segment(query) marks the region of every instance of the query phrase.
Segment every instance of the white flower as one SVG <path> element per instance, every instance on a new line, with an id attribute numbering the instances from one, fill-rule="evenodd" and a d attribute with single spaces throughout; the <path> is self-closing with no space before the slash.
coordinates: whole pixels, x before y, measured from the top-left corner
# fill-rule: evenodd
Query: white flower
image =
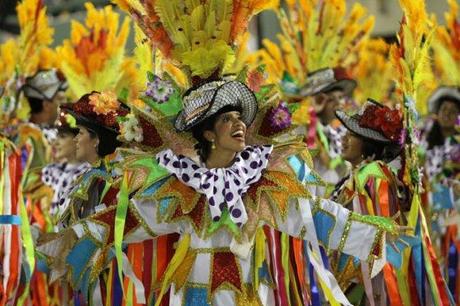
<path id="1" fill-rule="evenodd" d="M 174 88 L 171 82 L 169 81 L 160 79 L 158 76 L 154 76 L 154 78 L 153 82 L 148 82 L 147 85 L 147 90 L 145 91 L 145 95 L 154 99 L 157 103 L 161 104 L 167 102 L 169 98 L 173 93 L 174 92 Z"/>
<path id="2" fill-rule="evenodd" d="M 121 133 L 123 136 L 127 141 L 131 141 L 142 142 L 143 138 L 143 133 L 142 129 L 139 125 L 139 121 L 133 114 L 129 114 L 124 118 L 128 119 L 119 124 L 121 125 Z"/>

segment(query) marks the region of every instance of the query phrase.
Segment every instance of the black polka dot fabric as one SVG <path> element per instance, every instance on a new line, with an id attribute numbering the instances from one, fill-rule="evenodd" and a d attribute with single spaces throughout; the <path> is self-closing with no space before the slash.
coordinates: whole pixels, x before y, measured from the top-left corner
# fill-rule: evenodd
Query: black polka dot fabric
<path id="1" fill-rule="evenodd" d="M 242 195 L 249 189 L 250 185 L 256 182 L 260 179 L 263 170 L 267 167 L 269 158 L 273 148 L 272 146 L 256 146 L 248 147 L 236 155 L 235 162 L 231 167 L 209 169 L 199 166 L 192 159 L 182 156 L 178 156 L 168 149 L 157 154 L 157 162 L 185 184 L 193 188 L 200 193 L 206 195 L 212 220 L 218 223 L 225 208 L 229 211 L 231 220 L 240 227 L 247 222 L 247 215 L 244 204 L 242 200 Z"/>
<path id="2" fill-rule="evenodd" d="M 43 135 L 44 135 L 46 140 L 50 143 L 55 140 L 56 140 L 57 136 L 57 130 L 56 128 L 52 128 L 46 127 L 47 128 L 42 128 Z"/>
<path id="3" fill-rule="evenodd" d="M 342 140 L 345 135 L 347 131 L 347 129 L 343 126 L 342 125 L 338 127 L 334 128 L 332 126 L 328 125 L 324 127 L 324 133 L 329 143 L 329 150 L 328 154 L 330 158 L 334 159 L 341 156 L 342 152 Z"/>
<path id="4" fill-rule="evenodd" d="M 47 166 L 42 169 L 42 179 L 43 183 L 51 187 L 54 191 L 50 213 L 53 216 L 60 216 L 65 210 L 70 202 L 66 199 L 71 191 L 74 180 L 91 168 L 91 165 L 87 163 L 76 164 L 60 163 L 55 163 Z"/>

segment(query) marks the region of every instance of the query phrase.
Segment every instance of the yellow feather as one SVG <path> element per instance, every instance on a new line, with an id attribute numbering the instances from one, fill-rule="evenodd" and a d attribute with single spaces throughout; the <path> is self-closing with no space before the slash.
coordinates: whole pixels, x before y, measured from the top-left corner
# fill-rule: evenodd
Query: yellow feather
<path id="1" fill-rule="evenodd" d="M 131 65 L 127 62 L 124 55 L 126 42 L 129 34 L 130 24 L 130 20 L 126 17 L 119 27 L 119 14 L 114 12 L 110 6 L 101 9 L 97 9 L 90 3 L 86 3 L 87 13 L 84 25 L 74 21 L 71 26 L 71 39 L 64 40 L 61 46 L 57 46 L 57 52 L 62 65 L 62 70 L 66 77 L 69 84 L 69 93 L 75 98 L 93 90 L 103 91 L 106 90 L 114 90 L 118 92 L 122 89 L 116 87 L 132 83 L 136 84 L 136 77 Z M 137 87 L 133 86 L 131 89 L 135 92 Z"/>
<path id="2" fill-rule="evenodd" d="M 192 30 L 195 31 L 199 31 L 203 29 L 204 27 L 205 20 L 204 15 L 204 7 L 203 5 L 199 5 L 193 9 L 191 16 L 191 20 Z"/>
<path id="3" fill-rule="evenodd" d="M 171 39 L 174 39 L 176 32 L 176 28 L 175 21 L 179 19 L 176 16 L 174 7 L 178 5 L 176 0 L 157 0 L 155 3 L 155 11 L 160 18 L 163 26 L 168 33 Z"/>

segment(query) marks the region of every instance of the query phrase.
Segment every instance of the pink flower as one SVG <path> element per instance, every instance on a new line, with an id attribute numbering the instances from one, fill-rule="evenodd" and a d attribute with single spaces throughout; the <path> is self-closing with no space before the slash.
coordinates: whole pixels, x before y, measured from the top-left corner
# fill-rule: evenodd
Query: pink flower
<path id="1" fill-rule="evenodd" d="M 279 129 L 283 129 L 289 127 L 291 123 L 291 115 L 287 106 L 285 102 L 281 102 L 277 107 L 272 109 L 270 115 L 270 122 L 272 126 Z"/>

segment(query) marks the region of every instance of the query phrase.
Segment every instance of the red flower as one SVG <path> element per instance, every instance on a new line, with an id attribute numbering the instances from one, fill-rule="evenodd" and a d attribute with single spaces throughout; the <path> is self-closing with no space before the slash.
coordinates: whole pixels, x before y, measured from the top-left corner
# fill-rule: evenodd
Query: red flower
<path id="1" fill-rule="evenodd" d="M 360 118 L 359 123 L 360 127 L 369 128 L 379 132 L 392 141 L 398 141 L 401 131 L 403 127 L 401 113 L 397 110 L 393 110 L 387 107 L 379 107 L 375 105 L 370 105 L 365 108 L 363 115 Z"/>

